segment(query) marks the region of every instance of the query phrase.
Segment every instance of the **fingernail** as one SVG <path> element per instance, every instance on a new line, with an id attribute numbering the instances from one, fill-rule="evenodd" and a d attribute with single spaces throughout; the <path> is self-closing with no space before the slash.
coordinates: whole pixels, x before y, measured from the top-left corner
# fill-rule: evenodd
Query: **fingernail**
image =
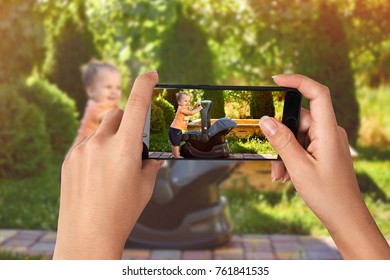
<path id="1" fill-rule="evenodd" d="M 277 78 L 279 75 L 275 75 L 271 76 L 272 78 L 273 79 Z"/>
<path id="2" fill-rule="evenodd" d="M 157 71 L 155 70 L 151 70 L 149 71 L 145 74 L 150 74 L 148 73 L 153 74 L 151 73 L 156 74 L 157 74 Z"/>
<path id="3" fill-rule="evenodd" d="M 259 121 L 259 124 L 261 128 L 265 135 L 272 136 L 276 134 L 278 127 L 278 125 L 274 119 L 267 116 L 263 116 Z"/>
<path id="4" fill-rule="evenodd" d="M 271 177 L 272 183 L 275 182 L 276 179 L 274 174 L 274 170 L 275 169 L 271 168 Z"/>

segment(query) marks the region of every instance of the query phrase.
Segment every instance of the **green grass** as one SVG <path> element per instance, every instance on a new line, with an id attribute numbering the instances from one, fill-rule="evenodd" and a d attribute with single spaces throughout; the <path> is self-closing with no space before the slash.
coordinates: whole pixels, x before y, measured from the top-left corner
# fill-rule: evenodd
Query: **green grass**
<path id="1" fill-rule="evenodd" d="M 19 253 L 7 251 L 4 251 L 0 250 L 0 260 L 42 260 L 47 259 L 47 258 L 40 256 L 30 256 L 26 254 Z"/>
<path id="2" fill-rule="evenodd" d="M 53 164 L 43 173 L 32 178 L 17 180 L 0 180 L 0 228 L 35 229 L 56 229 L 59 209 L 59 200 L 60 184 L 59 177 L 60 169 L 59 165 Z"/>
<path id="3" fill-rule="evenodd" d="M 255 136 L 254 137 L 246 138 L 235 138 L 231 137 L 227 138 L 228 145 L 230 153 L 242 153 L 265 154 L 276 154 L 269 142 L 265 139 L 261 139 Z"/>
<path id="4" fill-rule="evenodd" d="M 168 130 L 169 129 L 163 129 L 165 130 L 161 132 L 156 134 L 151 134 L 149 143 L 150 143 L 149 147 L 149 151 L 156 151 L 167 152 L 171 152 L 171 143 L 169 139 Z"/>

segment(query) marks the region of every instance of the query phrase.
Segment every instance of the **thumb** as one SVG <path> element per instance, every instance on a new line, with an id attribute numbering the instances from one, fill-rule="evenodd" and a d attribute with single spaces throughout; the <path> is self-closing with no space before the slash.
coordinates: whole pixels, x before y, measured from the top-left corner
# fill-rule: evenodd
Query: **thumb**
<path id="1" fill-rule="evenodd" d="M 288 127 L 272 118 L 265 116 L 260 119 L 259 124 L 261 129 L 272 146 L 282 159 L 286 167 L 290 174 L 294 174 L 295 170 L 302 168 L 302 164 L 308 163 L 308 154 L 299 143 L 292 132 Z"/>

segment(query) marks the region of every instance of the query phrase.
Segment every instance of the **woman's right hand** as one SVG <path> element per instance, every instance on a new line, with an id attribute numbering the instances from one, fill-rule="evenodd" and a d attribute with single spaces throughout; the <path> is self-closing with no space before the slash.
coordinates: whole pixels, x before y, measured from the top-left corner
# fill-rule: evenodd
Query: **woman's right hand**
<path id="1" fill-rule="evenodd" d="M 328 230 L 344 258 L 353 259 L 390 259 L 390 249 L 388 244 L 381 234 L 365 204 L 359 189 L 350 154 L 348 140 L 345 130 L 338 126 L 332 104 L 329 89 L 315 81 L 301 75 L 279 75 L 274 77 L 274 82 L 280 86 L 297 88 L 302 94 L 310 100 L 310 111 L 302 108 L 298 139 L 304 145 L 302 146 L 287 127 L 273 118 L 263 117 L 260 121 L 261 128 L 273 147 L 283 160 L 273 162 L 272 169 L 272 180 L 282 179 L 287 182 L 290 178 L 299 194 Z"/>

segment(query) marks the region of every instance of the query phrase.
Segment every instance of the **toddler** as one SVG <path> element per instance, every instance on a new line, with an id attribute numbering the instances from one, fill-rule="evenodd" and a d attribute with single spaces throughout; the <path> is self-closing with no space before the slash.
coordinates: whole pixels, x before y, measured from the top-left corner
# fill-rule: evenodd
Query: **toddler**
<path id="1" fill-rule="evenodd" d="M 179 105 L 174 119 L 168 131 L 170 140 L 172 145 L 172 158 L 181 158 L 179 151 L 182 135 L 182 131 L 187 129 L 188 123 L 188 116 L 194 115 L 203 109 L 200 102 L 196 103 L 192 110 L 189 109 L 190 103 L 190 95 L 184 92 L 178 92 L 176 96 L 178 104 Z"/>
<path id="2" fill-rule="evenodd" d="M 83 66 L 81 70 L 82 72 L 82 80 L 89 99 L 88 99 L 82 120 L 74 144 L 78 144 L 84 139 L 95 131 L 99 126 L 104 116 L 108 111 L 119 108 L 119 103 L 121 96 L 121 79 L 119 71 L 114 65 L 104 62 L 96 61 L 94 60 Z"/>

